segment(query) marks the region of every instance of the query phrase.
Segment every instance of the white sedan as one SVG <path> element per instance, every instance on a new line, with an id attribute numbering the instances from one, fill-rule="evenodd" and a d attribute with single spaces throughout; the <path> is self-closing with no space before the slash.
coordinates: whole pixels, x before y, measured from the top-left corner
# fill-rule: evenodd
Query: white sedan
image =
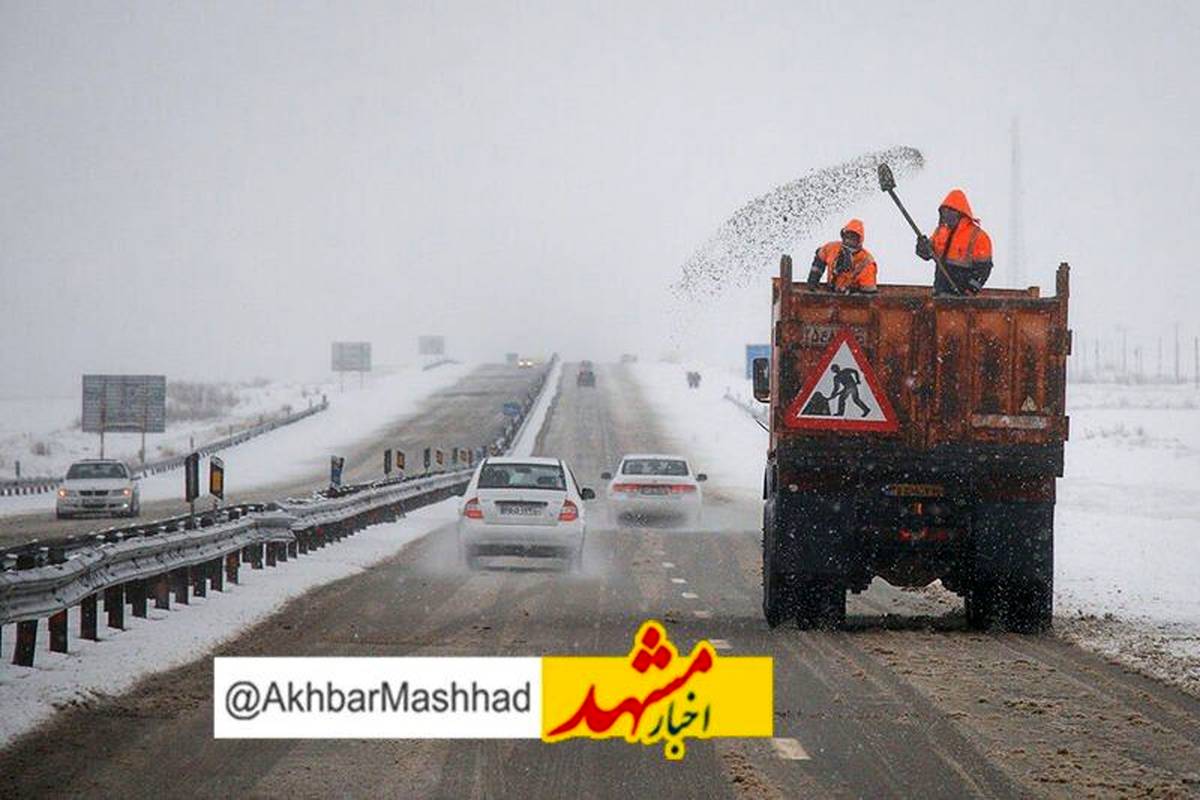
<path id="1" fill-rule="evenodd" d="M 458 527 L 460 556 L 470 569 L 478 568 L 480 557 L 504 557 L 551 558 L 565 560 L 573 572 L 581 569 L 586 530 L 584 502 L 595 498 L 593 490 L 580 487 L 569 467 L 559 458 L 488 457 L 479 464 L 465 492 Z"/>
<path id="2" fill-rule="evenodd" d="M 56 496 L 56 517 L 62 519 L 81 514 L 110 514 L 114 516 L 138 517 L 140 509 L 139 477 L 133 475 L 123 462 L 110 459 L 85 459 L 71 465 Z"/>
<path id="3" fill-rule="evenodd" d="M 623 517 L 632 517 L 641 521 L 664 517 L 682 518 L 689 525 L 699 525 L 703 498 L 700 484 L 708 479 L 704 473 L 693 473 L 688 461 L 680 456 L 656 454 L 630 454 L 623 458 L 615 474 L 604 472 L 601 477 L 610 481 L 608 488 L 608 501 L 616 523 Z"/>

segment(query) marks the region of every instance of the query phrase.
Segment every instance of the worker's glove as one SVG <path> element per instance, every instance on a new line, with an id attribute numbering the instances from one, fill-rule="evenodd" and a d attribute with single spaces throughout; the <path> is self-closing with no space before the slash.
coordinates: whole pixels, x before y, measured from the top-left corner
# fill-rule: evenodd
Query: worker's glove
<path id="1" fill-rule="evenodd" d="M 916 255 L 923 260 L 931 260 L 933 257 L 933 251 L 930 239 L 924 235 L 920 235 L 917 240 L 915 250 Z"/>

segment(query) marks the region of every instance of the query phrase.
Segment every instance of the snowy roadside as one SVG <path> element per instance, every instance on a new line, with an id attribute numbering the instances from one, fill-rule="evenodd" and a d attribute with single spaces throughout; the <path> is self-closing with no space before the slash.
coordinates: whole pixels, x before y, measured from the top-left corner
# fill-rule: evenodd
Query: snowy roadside
<path id="1" fill-rule="evenodd" d="M 362 389 L 353 380 L 346 392 L 330 392 L 328 410 L 223 451 L 219 455 L 225 463 L 227 486 L 234 492 L 290 482 L 298 482 L 327 470 L 329 457 L 365 439 L 402 416 L 416 411 L 424 400 L 435 392 L 454 383 L 473 369 L 472 365 L 452 364 L 428 371 L 415 366 L 372 377 Z M 182 490 L 181 472 L 168 472 L 146 477 L 141 483 L 141 500 L 145 502 L 179 497 Z M 0 517 L 40 511 L 53 514 L 54 493 L 42 494 L 0 498 Z M 208 473 L 206 458 L 201 466 L 202 475 Z"/>
<path id="2" fill-rule="evenodd" d="M 58 709 L 99 696 L 120 694 L 145 676 L 191 662 L 279 610 L 284 604 L 318 586 L 362 572 L 399 552 L 404 546 L 457 519 L 457 497 L 415 511 L 397 522 L 370 527 L 329 547 L 312 552 L 271 569 L 241 569 L 239 584 L 227 584 L 224 592 L 210 592 L 206 598 L 192 597 L 189 605 L 174 604 L 169 612 L 150 609 L 148 619 L 126 618 L 126 630 L 100 629 L 100 642 L 70 639 L 70 652 L 58 655 L 39 646 L 36 667 L 28 668 L 11 665 L 16 626 L 4 626 L 0 660 L 0 748 L 54 714 Z M 69 631 L 79 630 L 78 605 L 69 611 Z M 39 643 L 48 639 L 48 622 L 40 622 Z"/>
<path id="3" fill-rule="evenodd" d="M 1068 399 L 1072 436 L 1067 445 L 1065 477 L 1060 480 L 1056 509 L 1055 600 L 1057 634 L 1136 669 L 1200 694 L 1200 501 L 1200 392 L 1185 386 L 1070 385 Z M 711 476 L 711 490 L 756 503 L 759 496 L 768 435 L 742 410 L 723 398 L 727 388 L 737 397 L 749 399 L 749 383 L 738 373 L 696 365 L 639 364 L 630 368 L 669 436 Z M 703 378 L 700 389 L 687 389 L 686 370 L 698 370 Z"/>

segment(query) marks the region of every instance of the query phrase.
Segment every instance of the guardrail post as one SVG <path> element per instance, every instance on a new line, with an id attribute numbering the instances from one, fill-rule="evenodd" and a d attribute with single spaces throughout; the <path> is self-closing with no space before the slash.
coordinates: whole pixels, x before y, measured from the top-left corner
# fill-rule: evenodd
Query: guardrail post
<path id="1" fill-rule="evenodd" d="M 225 555 L 225 575 L 227 580 L 232 584 L 236 584 L 239 582 L 238 578 L 238 574 L 240 563 L 240 556 L 239 552 L 235 551 Z"/>
<path id="2" fill-rule="evenodd" d="M 204 565 L 194 565 L 186 569 L 189 573 L 194 596 L 199 597 L 205 597 L 207 594 L 207 583 Z"/>
<path id="3" fill-rule="evenodd" d="M 259 544 L 250 545 L 251 555 L 251 566 L 253 570 L 258 570 L 263 569 L 263 543 L 257 543 Z"/>
<path id="4" fill-rule="evenodd" d="M 287 563 L 289 556 L 289 549 L 292 543 L 290 542 L 277 542 L 277 560 L 280 562 Z"/>
<path id="5" fill-rule="evenodd" d="M 118 629 L 124 629 L 124 585 L 110 586 L 104 590 L 105 606 L 108 627 Z"/>
<path id="6" fill-rule="evenodd" d="M 98 594 L 93 594 L 83 598 L 80 604 L 80 638 L 85 640 L 98 641 L 97 621 L 98 611 Z"/>
<path id="7" fill-rule="evenodd" d="M 313 532 L 313 540 L 310 545 L 310 549 L 320 549 L 324 547 L 325 539 L 325 526 L 317 525 Z"/>
<path id="8" fill-rule="evenodd" d="M 286 551 L 287 557 L 294 558 L 298 557 L 298 542 L 295 537 L 290 541 L 286 543 Z"/>
<path id="9" fill-rule="evenodd" d="M 38 625 L 38 620 L 17 622 L 17 635 L 12 663 L 18 666 L 33 667 Z"/>
<path id="10" fill-rule="evenodd" d="M 298 554 L 307 554 L 310 548 L 311 528 L 306 528 L 296 532 Z"/>
<path id="11" fill-rule="evenodd" d="M 189 605 L 188 582 L 188 571 L 186 567 L 171 570 L 171 577 L 176 603 L 183 605 Z"/>
<path id="12" fill-rule="evenodd" d="M 215 591 L 224 591 L 224 576 L 221 559 L 218 558 L 206 563 L 209 576 L 211 588 Z"/>
<path id="13" fill-rule="evenodd" d="M 129 588 L 128 593 L 132 616 L 136 618 L 146 618 L 148 614 L 147 591 L 147 585 L 145 580 L 134 580 L 129 583 Z"/>
<path id="14" fill-rule="evenodd" d="M 153 590 L 155 598 L 155 608 L 162 610 L 170 610 L 170 578 L 169 573 L 162 573 L 154 578 L 153 585 Z"/>
<path id="15" fill-rule="evenodd" d="M 277 542 L 271 541 L 264 544 L 266 559 L 266 566 L 271 567 L 275 567 L 277 562 Z"/>
<path id="16" fill-rule="evenodd" d="M 65 653 L 68 651 L 68 635 L 67 631 L 68 621 L 68 613 L 65 608 L 52 615 L 49 619 L 50 649 L 52 652 Z"/>

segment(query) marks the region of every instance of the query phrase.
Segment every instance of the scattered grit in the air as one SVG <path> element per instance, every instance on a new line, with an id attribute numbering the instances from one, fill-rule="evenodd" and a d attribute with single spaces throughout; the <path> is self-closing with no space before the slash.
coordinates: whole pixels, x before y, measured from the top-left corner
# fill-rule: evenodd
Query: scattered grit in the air
<path id="1" fill-rule="evenodd" d="M 897 178 L 907 177 L 924 167 L 923 154 L 915 148 L 900 146 L 865 154 L 847 162 L 816 170 L 796 180 L 776 188 L 739 209 L 684 265 L 682 277 L 671 288 L 678 299 L 691 300 L 715 296 L 727 288 L 744 286 L 777 266 L 779 257 L 813 234 L 818 227 L 827 225 L 829 217 L 844 211 L 864 196 L 879 191 L 877 168 L 882 163 L 889 164 Z"/>

